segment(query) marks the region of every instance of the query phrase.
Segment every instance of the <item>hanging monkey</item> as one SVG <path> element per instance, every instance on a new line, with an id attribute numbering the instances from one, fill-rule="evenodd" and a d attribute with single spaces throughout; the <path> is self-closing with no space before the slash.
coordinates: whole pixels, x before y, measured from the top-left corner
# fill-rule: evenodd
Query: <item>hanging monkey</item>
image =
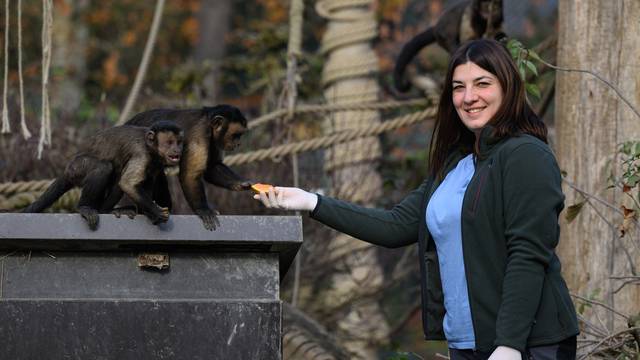
<path id="1" fill-rule="evenodd" d="M 469 40 L 481 38 L 484 36 L 493 37 L 499 40 L 507 36 L 501 30 L 501 25 L 503 21 L 503 0 L 467 0 L 460 2 L 445 10 L 434 25 L 414 37 L 404 45 L 398 57 L 394 68 L 393 75 L 395 88 L 401 92 L 407 92 L 412 85 L 404 77 L 405 69 L 414 57 L 425 47 L 435 42 L 451 54 L 463 43 Z"/>

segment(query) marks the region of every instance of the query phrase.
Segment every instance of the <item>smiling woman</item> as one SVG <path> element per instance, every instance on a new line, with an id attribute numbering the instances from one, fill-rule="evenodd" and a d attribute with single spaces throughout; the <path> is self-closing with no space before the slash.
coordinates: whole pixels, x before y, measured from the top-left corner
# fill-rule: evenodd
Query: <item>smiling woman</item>
<path id="1" fill-rule="evenodd" d="M 453 79 L 453 93 L 452 100 L 458 115 L 465 126 L 475 134 L 477 140 L 481 130 L 494 116 L 498 110 L 502 102 L 503 92 L 500 84 L 497 78 L 492 74 L 470 61 L 467 63 L 459 66 L 454 70 Z"/>
<path id="2" fill-rule="evenodd" d="M 560 273 L 560 262 L 555 252 L 559 237 L 558 216 L 564 205 L 559 167 L 546 142 L 546 127 L 531 109 L 526 101 L 523 82 L 509 54 L 501 44 L 492 40 L 475 40 L 465 44 L 453 54 L 441 96 L 431 145 L 430 176 L 401 202 L 389 210 L 372 209 L 290 187 L 275 187 L 253 196 L 267 207 L 311 211 L 311 217 L 335 229 L 370 243 L 392 248 L 418 243 L 421 278 L 423 326 L 426 340 L 447 340 L 451 359 L 505 360 L 574 359 L 576 351 L 577 319 L 567 287 Z"/>

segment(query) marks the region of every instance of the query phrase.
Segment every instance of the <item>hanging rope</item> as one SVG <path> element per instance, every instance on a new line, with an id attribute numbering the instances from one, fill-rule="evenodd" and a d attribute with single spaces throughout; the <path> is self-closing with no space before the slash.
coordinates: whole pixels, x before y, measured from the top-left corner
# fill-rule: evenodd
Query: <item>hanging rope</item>
<path id="1" fill-rule="evenodd" d="M 288 97 L 287 118 L 289 120 L 293 119 L 297 96 L 297 85 L 296 81 L 297 69 L 297 60 L 301 53 L 302 31 L 304 4 L 302 0 L 292 0 L 290 3 L 290 11 L 289 16 L 290 22 L 288 50 L 287 59 L 287 93 Z M 296 306 L 298 297 L 300 278 L 301 258 L 301 252 L 298 252 L 295 259 L 294 280 L 291 305 Z M 297 153 L 291 154 L 293 178 L 293 183 L 294 187 L 299 187 L 299 167 Z M 291 139 L 291 127 L 289 127 L 289 134 L 288 139 Z M 296 211 L 296 215 L 300 215 L 300 211 Z"/>
<path id="2" fill-rule="evenodd" d="M 155 44 L 161 21 L 165 0 L 158 0 L 156 6 L 152 22 L 150 33 L 146 43 L 142 58 L 133 86 L 125 104 L 123 111 L 121 113 L 116 125 L 122 125 L 127 119 L 135 103 L 148 68 L 149 63 Z"/>
<path id="3" fill-rule="evenodd" d="M 20 103 L 20 110 L 21 128 L 22 134 L 25 140 L 30 138 L 32 136 L 27 126 L 25 118 L 24 93 L 24 85 L 22 63 L 22 0 L 18 0 L 18 25 L 18 65 L 19 81 Z"/>
<path id="4" fill-rule="evenodd" d="M 52 0 L 43 0 L 43 14 L 42 37 L 42 107 L 40 135 L 37 158 L 41 160 L 44 146 L 51 144 L 51 128 L 50 109 L 48 89 L 49 87 L 49 71 L 51 63 L 51 48 L 52 38 L 53 16 L 52 14 L 53 10 Z"/>
<path id="5" fill-rule="evenodd" d="M 3 94 L 2 124 L 2 133 L 10 133 L 10 124 L 8 114 L 7 100 L 8 94 L 8 64 L 9 32 L 10 23 L 9 8 L 9 0 L 5 0 L 5 17 L 4 58 L 4 71 Z"/>

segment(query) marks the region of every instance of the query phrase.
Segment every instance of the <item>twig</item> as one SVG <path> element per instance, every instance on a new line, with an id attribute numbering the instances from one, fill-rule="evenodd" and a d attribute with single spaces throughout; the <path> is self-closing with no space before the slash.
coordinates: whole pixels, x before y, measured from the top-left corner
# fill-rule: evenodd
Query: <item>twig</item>
<path id="1" fill-rule="evenodd" d="M 629 316 L 623 314 L 617 311 L 608 305 L 605 304 L 597 301 L 588 299 L 578 295 L 571 293 L 571 296 L 583 301 L 587 303 L 598 305 L 605 308 L 618 315 L 622 317 L 627 321 L 629 320 Z"/>
<path id="2" fill-rule="evenodd" d="M 608 81 L 598 74 L 589 70 L 577 69 L 565 68 L 554 65 L 547 62 L 540 57 L 536 55 L 535 59 L 539 60 L 543 64 L 555 70 L 569 72 L 587 73 L 595 77 L 607 85 L 614 90 L 619 97 L 635 114 L 640 119 L 640 113 L 631 103 L 621 92 L 617 87 Z"/>
<path id="3" fill-rule="evenodd" d="M 626 329 L 617 332 L 606 337 L 599 342 L 598 343 L 591 351 L 581 357 L 580 356 L 580 360 L 584 359 L 588 357 L 596 352 L 597 348 L 607 341 L 612 339 L 618 336 L 626 333 L 630 333 L 635 331 L 640 330 L 640 327 L 634 327 Z"/>
<path id="4" fill-rule="evenodd" d="M 573 189 L 578 192 L 582 195 L 590 199 L 593 199 L 621 215 L 625 215 L 624 214 L 619 208 L 603 199 L 595 195 L 589 193 L 579 188 L 575 184 L 570 181 L 563 179 L 563 182 Z M 635 220 L 635 223 L 638 224 L 637 220 Z"/>

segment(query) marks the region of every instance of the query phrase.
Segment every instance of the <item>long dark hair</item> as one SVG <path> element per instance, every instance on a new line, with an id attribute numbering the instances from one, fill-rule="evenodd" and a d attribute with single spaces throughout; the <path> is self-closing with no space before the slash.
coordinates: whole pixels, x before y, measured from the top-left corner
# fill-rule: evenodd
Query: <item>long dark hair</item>
<path id="1" fill-rule="evenodd" d="M 435 177 L 442 177 L 446 159 L 453 150 L 459 149 L 465 153 L 475 152 L 475 134 L 465 127 L 458 115 L 453 104 L 452 95 L 453 88 L 452 83 L 453 73 L 457 66 L 471 62 L 496 76 L 502 88 L 503 96 L 500 106 L 493 118 L 488 122 L 493 128 L 492 138 L 501 138 L 529 134 L 547 143 L 547 130 L 545 125 L 534 112 L 526 100 L 524 83 L 520 76 L 516 66 L 505 47 L 497 41 L 488 39 L 478 39 L 466 43 L 453 54 L 449 64 L 436 116 L 433 136 L 431 140 L 430 151 L 429 174 Z"/>

